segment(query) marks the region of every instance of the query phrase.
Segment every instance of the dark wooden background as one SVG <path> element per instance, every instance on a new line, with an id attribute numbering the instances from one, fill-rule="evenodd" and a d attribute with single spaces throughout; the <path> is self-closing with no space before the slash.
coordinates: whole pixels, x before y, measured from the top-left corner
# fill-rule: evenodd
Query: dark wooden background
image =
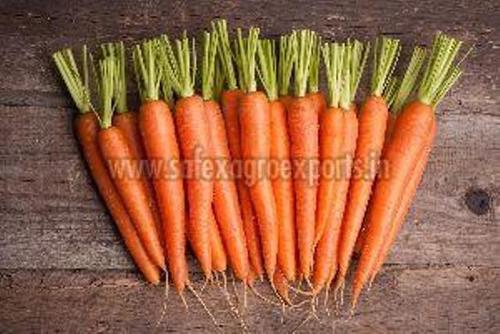
<path id="1" fill-rule="evenodd" d="M 416 43 L 427 44 L 438 29 L 464 40 L 467 48 L 475 45 L 464 66 L 465 74 L 438 110 L 439 133 L 425 177 L 406 225 L 388 262 L 370 292 L 364 294 L 360 305 L 353 318 L 348 320 L 345 311 L 329 316 L 320 311 L 320 321 L 312 320 L 299 327 L 299 332 L 453 332 L 500 332 L 500 240 L 498 212 L 500 165 L 500 104 L 498 99 L 500 71 L 500 3 L 496 1 L 372 1 L 227 1 L 62 1 L 1 1 L 0 7 L 0 332 L 213 332 L 215 328 L 195 300 L 189 295 L 190 312 L 185 312 L 177 296 L 171 294 L 165 319 L 156 327 L 163 300 L 163 288 L 146 286 L 134 268 L 94 188 L 82 161 L 71 128 L 73 107 L 54 70 L 49 54 L 62 47 L 122 39 L 129 43 L 164 32 L 177 35 L 184 29 L 197 35 L 215 17 L 226 17 L 232 26 L 260 25 L 265 35 L 275 36 L 292 28 L 309 27 L 331 40 L 353 36 L 366 40 L 383 33 L 401 38 L 407 51 Z M 250 294 L 245 319 L 252 332 L 293 332 L 307 315 L 308 308 L 282 315 L 280 308 L 265 303 Z M 226 332 L 239 332 L 238 323 L 231 315 L 219 289 L 208 287 L 203 296 Z M 201 287 L 201 277 L 192 265 L 194 286 Z M 262 293 L 271 295 L 265 284 L 256 286 Z M 408 60 L 406 51 L 402 57 L 403 62 Z"/>

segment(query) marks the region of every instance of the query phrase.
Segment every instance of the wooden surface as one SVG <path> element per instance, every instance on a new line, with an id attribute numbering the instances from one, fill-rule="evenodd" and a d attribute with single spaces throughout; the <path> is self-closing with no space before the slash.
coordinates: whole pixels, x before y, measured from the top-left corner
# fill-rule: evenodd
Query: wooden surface
<path id="1" fill-rule="evenodd" d="M 104 1 L 1 1 L 0 6 L 0 297 L 0 332 L 212 332 L 216 330 L 195 299 L 188 295 L 189 312 L 185 312 L 177 296 L 171 292 L 165 318 L 156 326 L 161 314 L 164 289 L 146 286 L 136 272 L 94 188 L 79 154 L 71 129 L 73 107 L 50 61 L 50 54 L 61 47 L 125 39 L 128 43 L 164 32 L 176 35 L 184 29 L 197 34 L 216 16 L 228 18 L 232 26 L 259 25 L 265 35 L 275 36 L 292 28 L 310 27 L 328 38 L 358 37 L 365 40 L 381 33 L 399 36 L 406 48 L 401 60 L 408 61 L 408 51 L 414 43 L 428 44 L 436 30 L 443 30 L 465 41 L 465 48 L 475 47 L 464 65 L 465 75 L 438 109 L 439 133 L 427 171 L 407 223 L 388 262 L 369 293 L 364 293 L 360 306 L 352 319 L 347 318 L 345 310 L 334 316 L 320 311 L 320 321 L 312 319 L 301 326 L 298 332 L 407 332 L 500 333 L 500 238 L 498 217 L 500 185 L 500 104 L 498 99 L 500 71 L 500 14 L 498 1 L 294 1 L 275 0 L 267 4 L 255 1 L 231 1 L 223 3 L 206 1 L 123 1 L 111 3 Z M 293 332 L 307 315 L 309 307 L 282 315 L 280 308 L 267 304 L 249 293 L 245 319 L 251 332 Z M 239 332 L 238 321 L 232 317 L 222 293 L 215 287 L 208 287 L 203 296 L 226 332 Z M 191 265 L 195 287 L 200 288 L 202 283 L 197 266 Z M 262 284 L 256 288 L 267 296 L 271 295 L 266 285 Z M 242 286 L 236 287 L 242 299 Z"/>

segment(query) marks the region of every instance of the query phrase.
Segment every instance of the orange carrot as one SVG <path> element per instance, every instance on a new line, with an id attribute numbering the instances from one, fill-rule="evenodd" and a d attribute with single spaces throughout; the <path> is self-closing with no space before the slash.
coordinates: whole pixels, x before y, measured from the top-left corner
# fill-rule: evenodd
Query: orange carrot
<path id="1" fill-rule="evenodd" d="M 358 85 L 364 68 L 369 50 L 369 45 L 364 46 L 357 40 L 347 42 L 342 51 L 342 46 L 330 46 L 330 54 L 325 46 L 324 51 L 326 57 L 331 63 L 327 66 L 333 73 L 335 57 L 340 62 L 341 66 L 341 72 L 329 79 L 330 91 L 329 101 L 337 101 L 332 107 L 340 107 L 343 112 L 343 119 L 341 122 L 343 128 L 342 135 L 343 138 L 340 149 L 340 155 L 334 156 L 335 168 L 335 181 L 333 187 L 332 201 L 326 229 L 331 229 L 333 249 L 329 276 L 328 274 L 327 286 L 330 286 L 331 281 L 335 277 L 338 267 L 338 252 L 340 232 L 340 227 L 342 222 L 353 162 L 353 158 L 356 147 L 356 142 L 358 134 L 358 124 L 356 106 L 354 102 Z M 320 245 L 326 241 L 321 239 L 317 247 L 321 250 Z M 336 87 L 335 81 L 341 83 L 340 89 Z"/>
<path id="2" fill-rule="evenodd" d="M 247 279 L 249 267 L 248 252 L 246 244 L 237 192 L 230 164 L 231 160 L 223 117 L 219 105 L 214 99 L 215 92 L 214 81 L 214 73 L 218 41 L 217 34 L 205 32 L 205 51 L 202 72 L 202 93 L 204 101 L 204 105 L 210 132 L 212 155 L 216 162 L 214 185 L 214 209 L 221 235 L 235 276 L 243 281 Z M 213 261 L 216 255 L 212 254 Z"/>
<path id="3" fill-rule="evenodd" d="M 343 151 L 344 133 L 344 112 L 340 105 L 342 89 L 342 82 L 346 82 L 346 71 L 342 68 L 348 65 L 347 58 L 346 45 L 337 43 L 325 44 L 322 48 L 328 80 L 329 106 L 319 114 L 320 118 L 319 143 L 320 147 L 320 171 L 318 191 L 318 201 L 315 232 L 317 246 L 315 250 L 313 281 L 314 292 L 318 293 L 327 282 L 330 276 L 336 272 L 335 256 L 336 239 L 338 234 L 331 218 L 332 204 L 337 199 L 333 196 L 340 188 L 340 180 L 338 174 L 337 162 L 340 162 Z"/>
<path id="4" fill-rule="evenodd" d="M 242 91 L 238 89 L 236 77 L 233 62 L 233 58 L 227 28 L 227 22 L 224 20 L 218 20 L 213 23 L 213 29 L 216 30 L 219 37 L 219 56 L 228 88 L 221 93 L 221 104 L 227 135 L 230 154 L 235 164 L 234 172 L 236 172 L 236 166 L 241 160 L 241 148 L 240 127 L 238 107 Z M 236 182 L 243 224 L 251 270 L 257 276 L 262 277 L 264 271 L 263 266 L 262 253 L 257 223 L 248 188 L 240 174 L 242 173 L 237 173 L 235 182 Z"/>
<path id="5" fill-rule="evenodd" d="M 287 107 L 287 118 L 290 141 L 290 156 L 293 171 L 295 200 L 295 213 L 299 262 L 299 271 L 301 278 L 308 280 L 310 275 L 313 263 L 314 232 L 317 194 L 317 165 L 319 152 L 318 137 L 318 115 L 310 99 L 305 97 L 310 64 L 311 53 L 316 34 L 307 30 L 302 31 L 293 33 L 291 42 L 294 46 L 294 51 L 297 55 L 294 67 L 295 90 L 294 95 Z"/>
<path id="6" fill-rule="evenodd" d="M 282 270 L 278 269 L 274 272 L 273 283 L 276 288 L 277 293 L 278 293 L 281 298 L 286 304 L 290 305 L 292 304 L 289 295 L 289 287 L 288 282 L 285 276 L 281 271 Z"/>
<path id="7" fill-rule="evenodd" d="M 269 109 L 269 103 L 266 97 L 262 92 L 256 91 L 255 70 L 255 55 L 257 50 L 259 30 L 251 27 L 248 38 L 243 39 L 241 30 L 238 30 L 237 48 L 237 54 L 236 58 L 238 63 L 242 80 L 240 85 L 245 93 L 240 97 L 239 112 L 241 131 L 241 152 L 246 171 L 246 178 L 249 188 L 252 201 L 258 221 L 265 269 L 271 282 L 275 272 L 278 248 L 278 220 L 275 200 L 267 166 L 270 158 L 271 140 Z"/>
<path id="8" fill-rule="evenodd" d="M 133 53 L 135 71 L 142 102 L 138 116 L 139 127 L 147 156 L 151 165 L 154 186 L 162 221 L 168 266 L 174 285 L 179 293 L 183 292 L 188 282 L 188 269 L 185 251 L 186 239 L 185 199 L 179 150 L 175 130 L 173 118 L 167 103 L 159 98 L 158 80 L 162 79 L 162 90 L 165 98 L 169 98 L 169 81 L 159 75 L 160 67 L 155 61 L 158 56 L 154 50 L 159 44 L 154 41 L 147 41 L 140 46 L 136 46 Z"/>
<path id="9" fill-rule="evenodd" d="M 372 74 L 370 97 L 366 99 L 361 109 L 358 122 L 359 130 L 354 158 L 355 164 L 354 169 L 355 173 L 350 183 L 347 203 L 340 233 L 340 242 L 338 250 L 339 273 L 338 278 L 341 287 L 345 278 L 357 237 L 362 224 L 365 212 L 370 196 L 372 187 L 378 168 L 380 156 L 384 144 L 388 114 L 388 106 L 382 94 L 394 69 L 400 49 L 399 40 L 382 37 L 376 41 Z"/>
<path id="10" fill-rule="evenodd" d="M 353 287 L 352 307 L 355 307 L 362 288 L 373 271 L 380 253 L 388 237 L 394 219 L 401 206 L 403 195 L 415 170 L 416 165 L 425 147 L 435 122 L 434 109 L 462 72 L 452 63 L 462 43 L 438 32 L 434 40 L 431 57 L 419 88 L 417 100 L 406 106 L 401 114 L 397 118 L 391 138 L 383 154 L 389 167 L 389 176 L 379 177 L 373 193 L 371 209 L 368 213 L 366 238 L 356 272 Z"/>
<path id="11" fill-rule="evenodd" d="M 139 269 L 147 280 L 155 285 L 159 283 L 160 275 L 159 269 L 151 260 L 141 242 L 122 200 L 113 183 L 99 149 L 97 138 L 99 127 L 98 121 L 90 102 L 88 84 L 87 49 L 84 45 L 83 50 L 83 81 L 79 72 L 71 50 L 67 49 L 56 52 L 53 57 L 57 67 L 79 111 L 79 115 L 74 120 L 74 126 L 75 134 L 81 147 L 83 155 L 96 186 L 110 213 L 125 243 L 126 247 Z"/>
<path id="12" fill-rule="evenodd" d="M 271 169 L 273 192 L 275 196 L 278 220 L 278 263 L 280 270 L 285 276 L 287 280 L 293 282 L 296 275 L 296 241 L 294 219 L 293 184 L 291 177 L 291 166 L 289 158 L 289 152 L 290 148 L 286 118 L 286 111 L 283 103 L 278 99 L 277 74 L 277 65 L 275 54 L 275 44 L 270 40 L 260 40 L 258 48 L 258 55 L 261 78 L 270 102 L 271 150 Z"/>
<path id="13" fill-rule="evenodd" d="M 211 205 L 213 198 L 213 160 L 210 155 L 211 149 L 210 129 L 202 98 L 194 93 L 194 87 L 196 64 L 194 44 L 191 48 L 189 38 L 185 36 L 180 40 L 176 40 L 174 51 L 167 37 L 163 36 L 163 43 L 167 49 L 166 54 L 165 68 L 173 89 L 179 97 L 175 106 L 175 117 L 177 133 L 182 156 L 185 162 L 185 173 L 187 181 L 187 194 L 189 205 L 189 217 L 188 226 L 190 237 L 190 243 L 204 273 L 207 278 L 211 278 L 211 262 L 209 224 L 208 217 L 212 209 Z M 192 60 L 189 52 L 193 52 Z"/>
<path id="14" fill-rule="evenodd" d="M 103 55 L 116 57 L 117 65 L 117 73 L 114 94 L 116 107 L 116 111 L 113 117 L 113 125 L 120 129 L 123 133 L 128 141 L 131 150 L 134 157 L 142 164 L 146 162 L 146 156 L 140 133 L 138 126 L 137 114 L 128 110 L 127 103 L 126 64 L 125 61 L 125 49 L 122 41 L 117 43 L 108 43 L 101 45 Z M 141 178 L 145 184 L 149 205 L 155 219 L 156 231 L 163 246 L 163 235 L 161 223 L 161 219 L 156 202 L 153 186 L 146 170 L 140 169 Z"/>
<path id="15" fill-rule="evenodd" d="M 117 64 L 114 56 L 108 56 L 100 60 L 98 69 L 99 91 L 101 106 L 100 124 L 101 128 L 98 134 L 98 143 L 103 157 L 106 162 L 114 183 L 137 230 L 139 236 L 152 260 L 161 268 L 165 268 L 165 260 L 162 247 L 157 233 L 154 218 L 150 208 L 145 186 L 141 178 L 129 173 L 139 170 L 139 166 L 122 131 L 112 125 L 113 105 L 113 96 Z M 130 168 L 123 168 L 124 173 L 120 173 L 118 169 L 126 166 Z"/>
<path id="16" fill-rule="evenodd" d="M 376 264 L 370 276 L 370 284 L 372 283 L 380 270 L 389 252 L 392 245 L 395 241 L 398 234 L 404 222 L 412 201 L 416 193 L 417 188 L 422 178 L 425 169 L 435 136 L 436 130 L 436 126 L 434 122 L 430 133 L 425 144 L 425 148 L 421 152 L 411 176 L 402 197 L 400 206 L 397 210 L 389 231 L 388 236 L 385 238 L 383 246 L 380 252 L 379 252 Z"/>

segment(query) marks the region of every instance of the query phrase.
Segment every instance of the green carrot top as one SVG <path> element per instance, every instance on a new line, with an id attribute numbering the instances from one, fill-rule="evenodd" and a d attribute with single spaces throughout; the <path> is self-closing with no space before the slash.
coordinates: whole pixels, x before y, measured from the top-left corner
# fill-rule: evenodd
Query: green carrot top
<path id="1" fill-rule="evenodd" d="M 461 69 L 453 63 L 461 46 L 462 42 L 439 32 L 435 35 L 432 46 L 430 57 L 427 62 L 422 79 L 419 86 L 417 95 L 419 100 L 423 103 L 431 106 L 435 108 L 457 80 L 462 73 Z"/>
<path id="2" fill-rule="evenodd" d="M 119 75 L 119 61 L 113 56 L 107 56 L 99 60 L 97 75 L 97 89 L 100 106 L 100 116 L 99 118 L 100 126 L 105 129 L 112 126 L 112 117 L 115 106 L 113 97 L 115 92 L 116 76 Z"/>
<path id="3" fill-rule="evenodd" d="M 349 99 L 349 106 L 354 102 L 357 91 L 369 53 L 370 47 L 369 43 L 364 44 L 356 40 L 348 40 L 346 47 L 346 55 L 347 59 L 345 60 L 346 64 L 344 67 L 344 76 L 347 84 L 346 91 L 347 89 L 346 96 L 340 106 L 347 110 L 345 107 L 348 99 Z"/>
<path id="4" fill-rule="evenodd" d="M 294 67 L 295 60 L 297 55 L 294 51 L 293 39 L 292 35 L 286 35 L 280 37 L 279 46 L 278 69 L 278 84 L 279 96 L 287 96 L 289 93 L 289 87 Z"/>
<path id="5" fill-rule="evenodd" d="M 400 41 L 397 39 L 388 38 L 383 36 L 377 38 L 375 42 L 373 61 L 373 69 L 371 80 L 371 86 L 370 90 L 371 95 L 381 97 L 386 85 L 394 70 L 400 51 Z"/>
<path id="6" fill-rule="evenodd" d="M 390 109 L 394 114 L 398 114 L 411 96 L 415 89 L 418 77 L 426 56 L 426 50 L 421 47 L 415 47 L 408 65 L 402 80 L 393 77 L 389 82 L 384 93 L 384 96 Z"/>
<path id="7" fill-rule="evenodd" d="M 294 95 L 297 97 L 304 97 L 306 94 L 313 52 L 313 48 L 317 37 L 313 31 L 309 30 L 301 30 L 292 32 L 292 41 L 296 59 L 294 63 Z"/>
<path id="8" fill-rule="evenodd" d="M 347 58 L 346 43 L 325 43 L 321 48 L 326 71 L 328 94 L 327 93 L 328 106 L 336 108 L 340 107 L 341 101 L 342 99 L 342 105 L 349 107 L 350 101 L 349 90 L 345 88 L 347 82 L 343 76 L 346 72 L 344 68 L 347 67 Z"/>
<path id="9" fill-rule="evenodd" d="M 319 37 L 313 39 L 313 47 L 311 56 L 310 67 L 308 82 L 308 93 L 317 93 L 319 90 L 319 78 L 321 59 L 321 37 L 317 36 Z"/>
<path id="10" fill-rule="evenodd" d="M 196 80 L 197 62 L 196 56 L 195 41 L 194 39 L 190 40 L 187 36 L 185 31 L 181 39 L 175 40 L 175 50 L 166 34 L 162 36 L 162 42 L 165 52 L 162 52 L 164 67 L 167 77 L 170 81 L 174 92 L 181 97 L 185 98 L 194 95 L 195 91 L 194 89 Z"/>
<path id="11" fill-rule="evenodd" d="M 247 38 L 243 38 L 241 29 L 237 29 L 237 38 L 235 41 L 235 57 L 239 75 L 239 83 L 242 90 L 247 93 L 256 91 L 257 85 L 255 77 L 256 67 L 256 55 L 258 44 L 260 31 L 259 28 L 250 27 Z"/>
<path id="12" fill-rule="evenodd" d="M 52 56 L 58 70 L 79 112 L 83 114 L 94 110 L 91 101 L 89 86 L 88 63 L 88 54 L 86 44 L 82 48 L 82 68 L 83 76 L 81 75 L 71 49 L 65 49 L 55 52 Z"/>
<path id="13" fill-rule="evenodd" d="M 116 105 L 116 112 L 121 113 L 128 112 L 127 99 L 127 92 L 126 71 L 125 48 L 122 41 L 114 43 L 106 43 L 101 45 L 101 49 L 104 57 L 111 56 L 115 58 L 116 64 L 116 71 L 114 88 L 114 98 Z"/>
<path id="14" fill-rule="evenodd" d="M 212 30 L 217 33 L 219 41 L 218 46 L 218 52 L 221 65 L 227 85 L 229 90 L 233 90 L 238 88 L 238 86 L 234 68 L 233 63 L 234 56 L 232 51 L 227 28 L 227 24 L 226 20 L 220 19 L 212 22 Z"/>
<path id="15" fill-rule="evenodd" d="M 140 97 L 142 102 L 159 100 L 160 96 L 159 94 L 160 84 L 162 77 L 162 73 L 158 64 L 157 58 L 158 52 L 158 43 L 154 40 L 147 40 L 138 45 L 135 46 L 133 50 L 133 61 L 135 74 Z"/>
<path id="16" fill-rule="evenodd" d="M 275 43 L 273 40 L 265 39 L 266 40 L 259 40 L 257 52 L 259 63 L 259 70 L 258 72 L 262 83 L 270 101 L 274 101 L 278 98 L 277 79 L 277 64 L 275 48 Z"/>
<path id="17" fill-rule="evenodd" d="M 216 32 L 208 33 L 210 32 L 204 32 L 203 49 L 203 58 L 201 74 L 202 88 L 202 95 L 203 99 L 207 101 L 215 99 L 215 70 L 216 60 L 218 45 L 218 36 Z"/>

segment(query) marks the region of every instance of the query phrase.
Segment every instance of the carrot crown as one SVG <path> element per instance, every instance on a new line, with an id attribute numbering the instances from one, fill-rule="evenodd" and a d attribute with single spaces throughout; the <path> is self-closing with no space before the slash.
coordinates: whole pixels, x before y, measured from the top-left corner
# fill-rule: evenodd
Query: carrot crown
<path id="1" fill-rule="evenodd" d="M 234 56 L 231 49 L 231 45 L 227 29 L 227 24 L 226 20 L 221 19 L 212 22 L 213 31 L 217 33 L 219 41 L 218 45 L 219 47 L 218 53 L 220 57 L 219 57 L 224 74 L 225 79 L 227 83 L 228 89 L 232 90 L 238 88 L 233 62 Z"/>
<path id="2" fill-rule="evenodd" d="M 292 32 L 292 40 L 294 51 L 296 55 L 296 61 L 294 62 L 295 86 L 294 93 L 296 97 L 301 97 L 305 96 L 307 89 L 310 67 L 313 50 L 314 44 L 315 46 L 316 34 L 310 30 L 302 30 Z"/>
<path id="3" fill-rule="evenodd" d="M 431 54 L 426 66 L 423 77 L 418 90 L 418 99 L 423 103 L 432 106 L 434 109 L 460 76 L 462 72 L 458 66 L 453 64 L 456 57 L 461 46 L 462 42 L 448 36 L 440 32 L 435 35 L 431 50 Z"/>
<path id="4" fill-rule="evenodd" d="M 215 82 L 215 66 L 217 53 L 218 43 L 218 36 L 216 32 L 211 33 L 207 32 L 204 32 L 203 50 L 204 54 L 202 65 L 201 75 L 202 79 L 202 93 L 203 99 L 207 101 L 215 98 L 214 88 Z"/>
<path id="5" fill-rule="evenodd" d="M 412 54 L 410 61 L 402 80 L 400 81 L 395 78 L 392 81 L 388 86 L 388 90 L 387 94 L 391 95 L 386 101 L 392 112 L 396 114 L 400 112 L 403 107 L 406 103 L 410 95 L 414 92 L 418 77 L 426 56 L 426 50 L 421 47 L 415 47 Z M 391 83 L 394 86 L 392 94 L 389 90 Z"/>
<path id="6" fill-rule="evenodd" d="M 396 76 L 391 76 L 387 81 L 386 87 L 384 89 L 382 96 L 391 112 L 395 113 L 393 107 L 399 87 L 400 89 L 401 79 Z"/>
<path id="7" fill-rule="evenodd" d="M 114 98 L 116 105 L 116 112 L 121 113 L 128 112 L 127 101 L 127 94 L 126 71 L 125 48 L 122 41 L 114 43 L 106 43 L 101 45 L 101 49 L 104 57 L 112 56 L 115 60 L 116 64 L 116 68 L 114 90 Z"/>
<path id="8" fill-rule="evenodd" d="M 279 49 L 278 68 L 278 82 L 279 96 L 287 96 L 289 93 L 289 87 L 293 69 L 296 58 L 296 54 L 294 51 L 293 38 L 291 34 L 287 36 L 281 36 L 280 39 Z"/>
<path id="9" fill-rule="evenodd" d="M 250 27 L 247 38 L 243 38 L 241 29 L 237 29 L 237 38 L 235 42 L 235 48 L 236 62 L 238 67 L 239 73 L 240 88 L 247 93 L 256 91 L 257 87 L 255 76 L 256 68 L 256 54 L 258 45 L 260 28 Z"/>
<path id="10" fill-rule="evenodd" d="M 371 95 L 381 97 L 388 80 L 392 74 L 396 65 L 400 50 L 400 40 L 384 37 L 380 37 L 376 39 L 375 44 L 373 60 L 373 71 L 371 81 Z"/>
<path id="11" fill-rule="evenodd" d="M 259 61 L 259 70 L 258 72 L 262 83 L 270 101 L 276 100 L 278 98 L 277 79 L 277 64 L 275 50 L 275 42 L 272 40 L 266 39 L 264 40 L 260 40 L 258 44 L 258 49 L 257 53 Z"/>
<path id="12" fill-rule="evenodd" d="M 197 62 L 196 57 L 195 40 L 193 39 L 190 41 L 185 31 L 181 39 L 175 40 L 175 51 L 167 36 L 163 34 L 162 39 L 165 52 L 162 52 L 166 74 L 169 80 L 175 93 L 182 97 L 189 97 L 194 94 L 194 90 L 196 74 L 196 66 Z"/>
<path id="13" fill-rule="evenodd" d="M 134 47 L 133 56 L 134 69 L 139 93 L 142 102 L 159 100 L 159 88 L 162 75 L 157 61 L 158 46 L 156 40 L 148 40 Z"/>
<path id="14" fill-rule="evenodd" d="M 356 92 L 359 85 L 368 56 L 370 48 L 370 44 L 366 42 L 366 45 L 356 40 L 348 40 L 346 48 L 346 60 L 344 60 L 344 77 L 346 88 L 342 94 L 341 101 L 341 107 L 347 110 L 350 106 L 351 103 L 355 101 Z"/>
<path id="15" fill-rule="evenodd" d="M 321 49 L 325 66 L 327 79 L 328 96 L 327 97 L 329 107 L 339 108 L 341 97 L 341 93 L 343 69 L 345 67 L 344 63 L 346 51 L 346 47 L 345 43 L 324 43 Z M 350 98 L 348 96 L 348 103 L 350 102 Z"/>
<path id="16" fill-rule="evenodd" d="M 52 57 L 65 84 L 78 110 L 82 114 L 94 110 L 91 102 L 88 78 L 88 54 L 86 44 L 82 48 L 82 66 L 83 78 L 82 78 L 71 49 L 64 49 L 53 54 Z"/>
<path id="17" fill-rule="evenodd" d="M 225 83 L 226 81 L 225 77 L 222 63 L 219 57 L 216 57 L 215 61 L 214 78 L 213 92 L 214 96 L 214 100 L 218 101 L 224 88 Z"/>
<path id="18" fill-rule="evenodd" d="M 319 74 L 321 53 L 320 48 L 321 50 L 321 37 L 318 37 L 313 40 L 313 44 L 312 55 L 310 64 L 310 68 L 308 82 L 308 89 L 309 93 L 317 93 L 319 90 Z"/>
<path id="19" fill-rule="evenodd" d="M 115 90 L 115 85 L 116 81 L 115 77 L 119 71 L 118 66 L 119 64 L 114 56 L 107 56 L 100 60 L 99 59 L 97 78 L 97 88 L 100 104 L 100 115 L 99 119 L 100 125 L 103 129 L 109 128 L 112 124 L 112 119 L 114 107 L 113 99 Z"/>

